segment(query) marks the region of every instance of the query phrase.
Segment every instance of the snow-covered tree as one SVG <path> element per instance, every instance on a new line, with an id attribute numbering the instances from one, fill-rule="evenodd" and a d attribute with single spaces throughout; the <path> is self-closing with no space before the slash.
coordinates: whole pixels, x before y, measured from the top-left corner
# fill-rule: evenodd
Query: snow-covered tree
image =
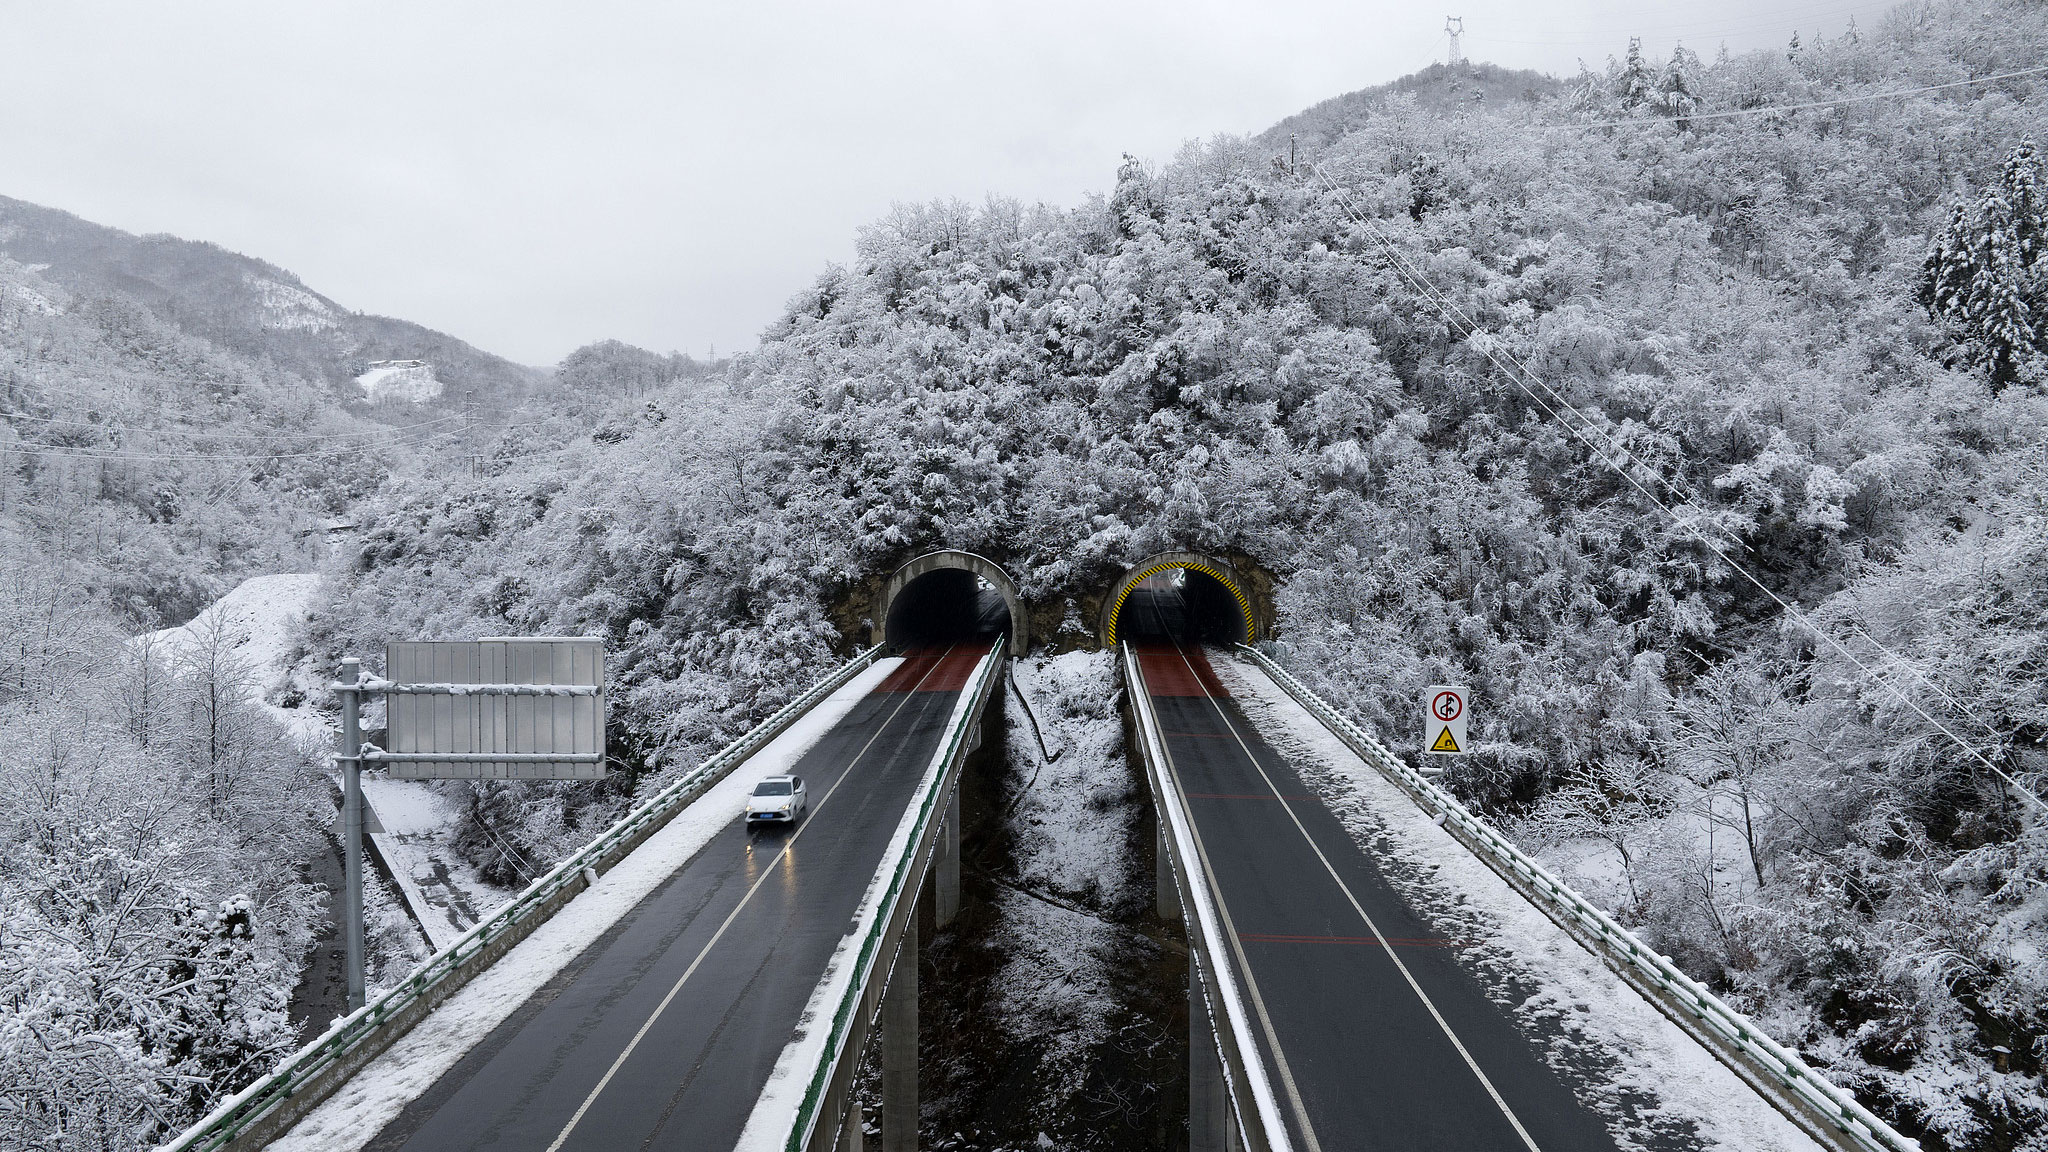
<path id="1" fill-rule="evenodd" d="M 1656 75 L 1645 58 L 1639 38 L 1631 38 L 1627 53 L 1615 82 L 1615 91 L 1624 110 L 1632 112 L 1655 106 L 1658 102 L 1658 83 Z"/>
<path id="2" fill-rule="evenodd" d="M 1681 128 L 1687 126 L 1687 120 L 1698 108 L 1700 102 L 1698 77 L 1701 67 L 1698 56 L 1678 44 L 1665 68 L 1658 85 L 1658 104 L 1666 114 L 1679 119 Z"/>
<path id="3" fill-rule="evenodd" d="M 2048 199 L 2039 187 L 2040 165 L 2032 140 L 2025 139 L 2008 153 L 1999 177 L 1972 208 L 1959 201 L 1951 209 L 1947 225 L 1936 238 L 1923 264 L 1919 296 L 1933 314 L 1951 324 L 1975 360 L 1986 367 L 1996 388 L 2014 383 L 2026 358 L 2048 351 Z"/>

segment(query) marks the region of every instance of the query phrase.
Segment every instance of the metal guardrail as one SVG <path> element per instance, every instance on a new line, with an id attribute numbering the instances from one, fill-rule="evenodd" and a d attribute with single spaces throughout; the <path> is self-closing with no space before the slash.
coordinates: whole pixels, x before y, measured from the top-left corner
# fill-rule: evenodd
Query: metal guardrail
<path id="1" fill-rule="evenodd" d="M 1810 1068 L 1797 1053 L 1790 1051 L 1564 883 L 1447 792 L 1393 754 L 1364 729 L 1341 714 L 1265 654 L 1241 643 L 1236 648 L 1253 660 L 1303 706 L 1366 761 L 1427 804 L 1435 807 L 1498 872 L 1543 897 L 1552 916 L 1593 938 L 1614 965 L 1634 972 L 1696 1020 L 1706 1031 L 1743 1056 L 1753 1066 L 1858 1147 L 1873 1152 L 1919 1152 L 1920 1144 L 1902 1135 L 1843 1090 Z"/>
<path id="2" fill-rule="evenodd" d="M 1209 978 L 1202 982 L 1225 1084 L 1244 1144 L 1251 1152 L 1291 1152 L 1289 1134 L 1276 1096 L 1259 1060 L 1249 1012 L 1237 992 L 1232 956 L 1223 943 L 1228 937 L 1214 904 L 1205 869 L 1189 867 L 1186 862 L 1198 852 L 1192 818 L 1179 785 L 1170 771 L 1158 723 L 1136 654 L 1127 643 L 1120 645 L 1125 682 L 1138 736 L 1140 757 L 1151 778 L 1161 828 L 1172 846 L 1170 856 L 1190 945 L 1190 964 L 1202 959 Z"/>
<path id="3" fill-rule="evenodd" d="M 476 959 L 489 950 L 519 929 L 530 930 L 572 885 L 594 883 L 601 863 L 609 852 L 651 832 L 873 662 L 882 647 L 878 645 L 865 651 L 684 776 L 638 806 L 455 941 L 421 963 L 392 989 L 331 1025 L 327 1032 L 281 1062 L 276 1069 L 218 1106 L 210 1115 L 163 1146 L 159 1152 L 218 1152 L 288 1101 L 306 1104 L 302 1093 L 309 1084 L 351 1057 L 359 1046 L 374 1038 L 387 1043 L 396 1036 L 378 1034 L 382 1027 L 455 980 L 465 981 L 482 967 Z"/>
<path id="4" fill-rule="evenodd" d="M 828 1089 L 842 1060 L 859 1058 L 859 1053 L 846 1051 L 859 1005 L 878 965 L 882 963 L 881 945 L 919 857 L 932 847 L 930 829 L 953 771 L 972 748 L 968 742 L 994 686 L 1008 640 L 1002 637 L 989 649 L 963 693 L 971 698 L 949 737 L 939 760 L 943 766 L 918 802 L 918 816 L 904 849 L 890 867 L 890 880 L 869 930 L 863 936 L 855 963 L 855 973 L 833 1014 L 822 1058 L 808 1081 L 785 1146 L 787 1152 L 801 1152 L 809 1146 L 820 1120 Z"/>

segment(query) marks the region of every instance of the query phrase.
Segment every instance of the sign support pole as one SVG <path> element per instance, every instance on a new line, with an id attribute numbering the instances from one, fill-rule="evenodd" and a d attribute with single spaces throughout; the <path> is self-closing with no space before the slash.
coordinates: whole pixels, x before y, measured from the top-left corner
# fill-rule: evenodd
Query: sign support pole
<path id="1" fill-rule="evenodd" d="M 365 1005 L 364 922 L 362 860 L 364 817 L 360 777 L 362 741 L 360 731 L 359 704 L 361 676 L 360 660 L 346 657 L 342 662 L 341 683 L 335 686 L 342 699 L 341 749 L 337 757 L 342 769 L 344 785 L 343 813 L 345 966 L 347 971 L 348 1009 L 352 1012 Z"/>

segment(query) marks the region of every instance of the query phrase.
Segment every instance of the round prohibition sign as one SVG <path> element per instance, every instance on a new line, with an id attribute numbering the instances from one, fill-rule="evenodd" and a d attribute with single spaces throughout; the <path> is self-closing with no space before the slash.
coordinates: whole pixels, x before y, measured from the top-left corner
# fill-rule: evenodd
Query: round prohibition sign
<path id="1" fill-rule="evenodd" d="M 1457 720 L 1462 713 L 1464 704 L 1460 694 L 1446 691 L 1438 693 L 1433 699 L 1430 706 L 1431 713 L 1437 720 L 1447 723 Z"/>

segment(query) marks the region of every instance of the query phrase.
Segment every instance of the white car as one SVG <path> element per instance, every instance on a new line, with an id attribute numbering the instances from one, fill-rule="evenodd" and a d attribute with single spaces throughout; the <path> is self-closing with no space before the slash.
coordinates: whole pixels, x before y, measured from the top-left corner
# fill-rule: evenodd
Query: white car
<path id="1" fill-rule="evenodd" d="M 747 800 L 745 812 L 746 822 L 749 827 L 773 822 L 794 823 L 807 807 L 807 795 L 802 778 L 793 775 L 770 776 L 759 782 Z"/>

